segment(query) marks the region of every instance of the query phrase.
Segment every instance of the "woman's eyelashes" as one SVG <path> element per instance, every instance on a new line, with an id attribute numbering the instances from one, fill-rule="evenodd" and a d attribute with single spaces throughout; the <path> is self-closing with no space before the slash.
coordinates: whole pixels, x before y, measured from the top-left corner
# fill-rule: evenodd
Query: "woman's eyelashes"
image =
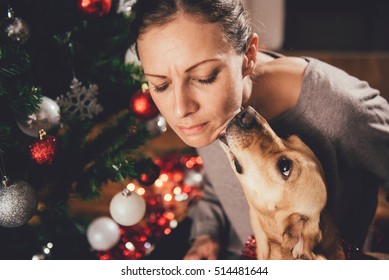
<path id="1" fill-rule="evenodd" d="M 219 71 L 220 70 L 216 70 L 212 72 L 212 74 L 204 78 L 196 77 L 194 77 L 190 78 L 190 82 L 191 81 L 197 82 L 203 85 L 212 84 L 216 79 L 218 75 Z M 157 85 L 152 85 L 152 88 L 154 92 L 159 93 L 166 91 L 171 83 L 167 83 L 169 82 L 163 84 L 156 86 Z"/>
<path id="2" fill-rule="evenodd" d="M 199 83 L 204 84 L 212 84 L 216 79 L 218 74 L 218 70 L 215 70 L 211 75 L 203 79 L 201 78 L 194 79 L 197 80 Z"/>
<path id="3" fill-rule="evenodd" d="M 164 92 L 168 87 L 169 85 L 169 83 L 164 83 L 166 84 L 163 84 L 159 86 L 153 86 L 153 90 L 158 93 Z"/>

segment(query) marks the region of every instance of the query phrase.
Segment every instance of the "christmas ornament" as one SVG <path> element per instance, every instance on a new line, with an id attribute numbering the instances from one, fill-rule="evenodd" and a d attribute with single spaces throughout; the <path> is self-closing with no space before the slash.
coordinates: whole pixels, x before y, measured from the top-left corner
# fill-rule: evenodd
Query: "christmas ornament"
<path id="1" fill-rule="evenodd" d="M 94 84 L 88 86 L 88 88 L 84 86 L 75 77 L 71 83 L 70 88 L 71 90 L 64 95 L 62 95 L 55 100 L 59 105 L 61 109 L 63 117 L 69 119 L 78 119 L 80 120 L 91 119 L 98 114 L 104 110 L 97 101 L 98 90 L 98 86 Z"/>
<path id="2" fill-rule="evenodd" d="M 134 48 L 129 48 L 126 53 L 125 56 L 125 64 L 134 64 L 140 67 L 141 63 L 138 58 L 136 52 Z"/>
<path id="3" fill-rule="evenodd" d="M 134 4 L 135 4 L 137 0 L 120 0 L 119 3 L 117 11 L 117 13 L 122 13 L 127 16 L 130 16 L 131 14 L 132 8 Z"/>
<path id="4" fill-rule="evenodd" d="M 26 134 L 33 137 L 38 138 L 40 129 L 44 129 L 45 131 L 49 131 L 53 129 L 59 125 L 61 116 L 60 115 L 60 109 L 57 103 L 53 100 L 49 98 L 44 96 L 41 103 L 40 103 L 38 111 L 28 116 L 26 120 L 17 122 L 18 127 Z"/>
<path id="5" fill-rule="evenodd" d="M 130 108 L 137 117 L 142 120 L 150 120 L 156 117 L 159 113 L 159 112 L 156 106 L 151 97 L 150 93 L 146 84 L 145 84 L 143 85 L 142 86 L 142 90 L 139 90 L 134 93 L 130 100 Z"/>
<path id="6" fill-rule="evenodd" d="M 135 166 L 135 170 L 138 174 L 137 178 L 140 183 L 145 186 L 149 186 L 153 184 L 160 174 L 160 167 L 151 160 L 145 159 L 141 159 L 143 160 L 138 161 Z"/>
<path id="7" fill-rule="evenodd" d="M 34 161 L 39 164 L 52 164 L 57 153 L 57 151 L 59 147 L 59 143 L 56 137 L 54 136 L 48 135 L 47 136 L 45 131 L 44 130 L 40 130 L 39 132 L 40 138 L 34 141 L 29 147 L 31 156 Z"/>
<path id="8" fill-rule="evenodd" d="M 11 184 L 8 178 L 4 176 L 0 190 L 0 226 L 9 228 L 18 227 L 24 224 L 29 221 L 36 211 L 38 202 L 37 196 L 34 190 L 27 182 L 19 180 Z"/>
<path id="9" fill-rule="evenodd" d="M 146 122 L 146 128 L 152 138 L 158 136 L 167 130 L 167 126 L 165 118 L 161 115 L 158 115 L 157 117 L 153 119 Z"/>
<path id="10" fill-rule="evenodd" d="M 77 0 L 77 7 L 80 12 L 84 15 L 90 18 L 97 18 L 102 16 L 108 14 L 111 8 L 112 4 L 112 0 Z"/>
<path id="11" fill-rule="evenodd" d="M 112 217 L 118 224 L 125 226 L 131 226 L 136 224 L 141 221 L 144 216 L 146 209 L 146 204 L 144 199 L 135 192 L 131 192 L 127 189 L 124 189 L 123 191 L 116 194 L 111 200 L 109 209 Z"/>
<path id="12" fill-rule="evenodd" d="M 93 249 L 100 251 L 104 251 L 110 249 L 118 243 L 120 239 L 120 229 L 119 225 L 114 222 L 111 218 L 107 217 L 99 217 L 90 223 L 87 229 L 87 237 L 88 241 Z"/>
<path id="13" fill-rule="evenodd" d="M 30 36 L 30 29 L 27 23 L 23 20 L 17 17 L 14 17 L 13 11 L 10 7 L 8 10 L 8 17 L 3 20 L 0 24 L 1 36 L 4 40 L 6 42 L 12 44 L 22 45 L 27 42 Z"/>

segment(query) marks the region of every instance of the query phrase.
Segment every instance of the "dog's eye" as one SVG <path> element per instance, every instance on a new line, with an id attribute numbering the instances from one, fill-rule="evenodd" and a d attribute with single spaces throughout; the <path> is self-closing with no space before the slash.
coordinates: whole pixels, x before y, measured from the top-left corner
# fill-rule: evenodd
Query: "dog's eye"
<path id="1" fill-rule="evenodd" d="M 278 168 L 283 176 L 287 178 L 290 176 L 292 167 L 292 161 L 284 157 L 283 157 L 279 159 L 278 164 Z"/>

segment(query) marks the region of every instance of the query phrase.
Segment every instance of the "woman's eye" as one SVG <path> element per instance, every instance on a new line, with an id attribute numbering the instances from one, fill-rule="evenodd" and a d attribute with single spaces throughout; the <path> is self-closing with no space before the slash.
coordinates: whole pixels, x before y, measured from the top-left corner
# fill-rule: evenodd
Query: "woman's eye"
<path id="1" fill-rule="evenodd" d="M 280 158 L 277 164 L 279 170 L 284 177 L 287 178 L 290 176 L 292 168 L 292 161 L 287 158 L 283 157 L 281 158 Z"/>
<path id="2" fill-rule="evenodd" d="M 208 77 L 204 79 L 197 79 L 198 82 L 202 84 L 209 84 L 213 83 L 216 79 L 218 74 L 218 71 L 213 72 L 209 77 Z"/>
<path id="3" fill-rule="evenodd" d="M 167 83 L 165 84 L 164 84 L 160 86 L 153 86 L 153 90 L 158 93 L 160 93 L 164 91 L 168 88 L 169 84 Z"/>

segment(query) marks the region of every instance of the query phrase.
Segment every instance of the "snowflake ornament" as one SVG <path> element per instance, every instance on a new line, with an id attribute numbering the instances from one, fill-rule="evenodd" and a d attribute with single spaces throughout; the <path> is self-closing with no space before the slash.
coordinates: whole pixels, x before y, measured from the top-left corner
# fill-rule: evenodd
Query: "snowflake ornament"
<path id="1" fill-rule="evenodd" d="M 59 96 L 56 101 L 60 107 L 62 117 L 70 119 L 78 119 L 80 120 L 91 119 L 98 114 L 103 111 L 102 107 L 97 101 L 98 90 L 98 86 L 94 84 L 90 84 L 88 88 L 84 86 L 75 77 L 71 83 L 70 88 L 71 90 L 64 95 Z"/>

